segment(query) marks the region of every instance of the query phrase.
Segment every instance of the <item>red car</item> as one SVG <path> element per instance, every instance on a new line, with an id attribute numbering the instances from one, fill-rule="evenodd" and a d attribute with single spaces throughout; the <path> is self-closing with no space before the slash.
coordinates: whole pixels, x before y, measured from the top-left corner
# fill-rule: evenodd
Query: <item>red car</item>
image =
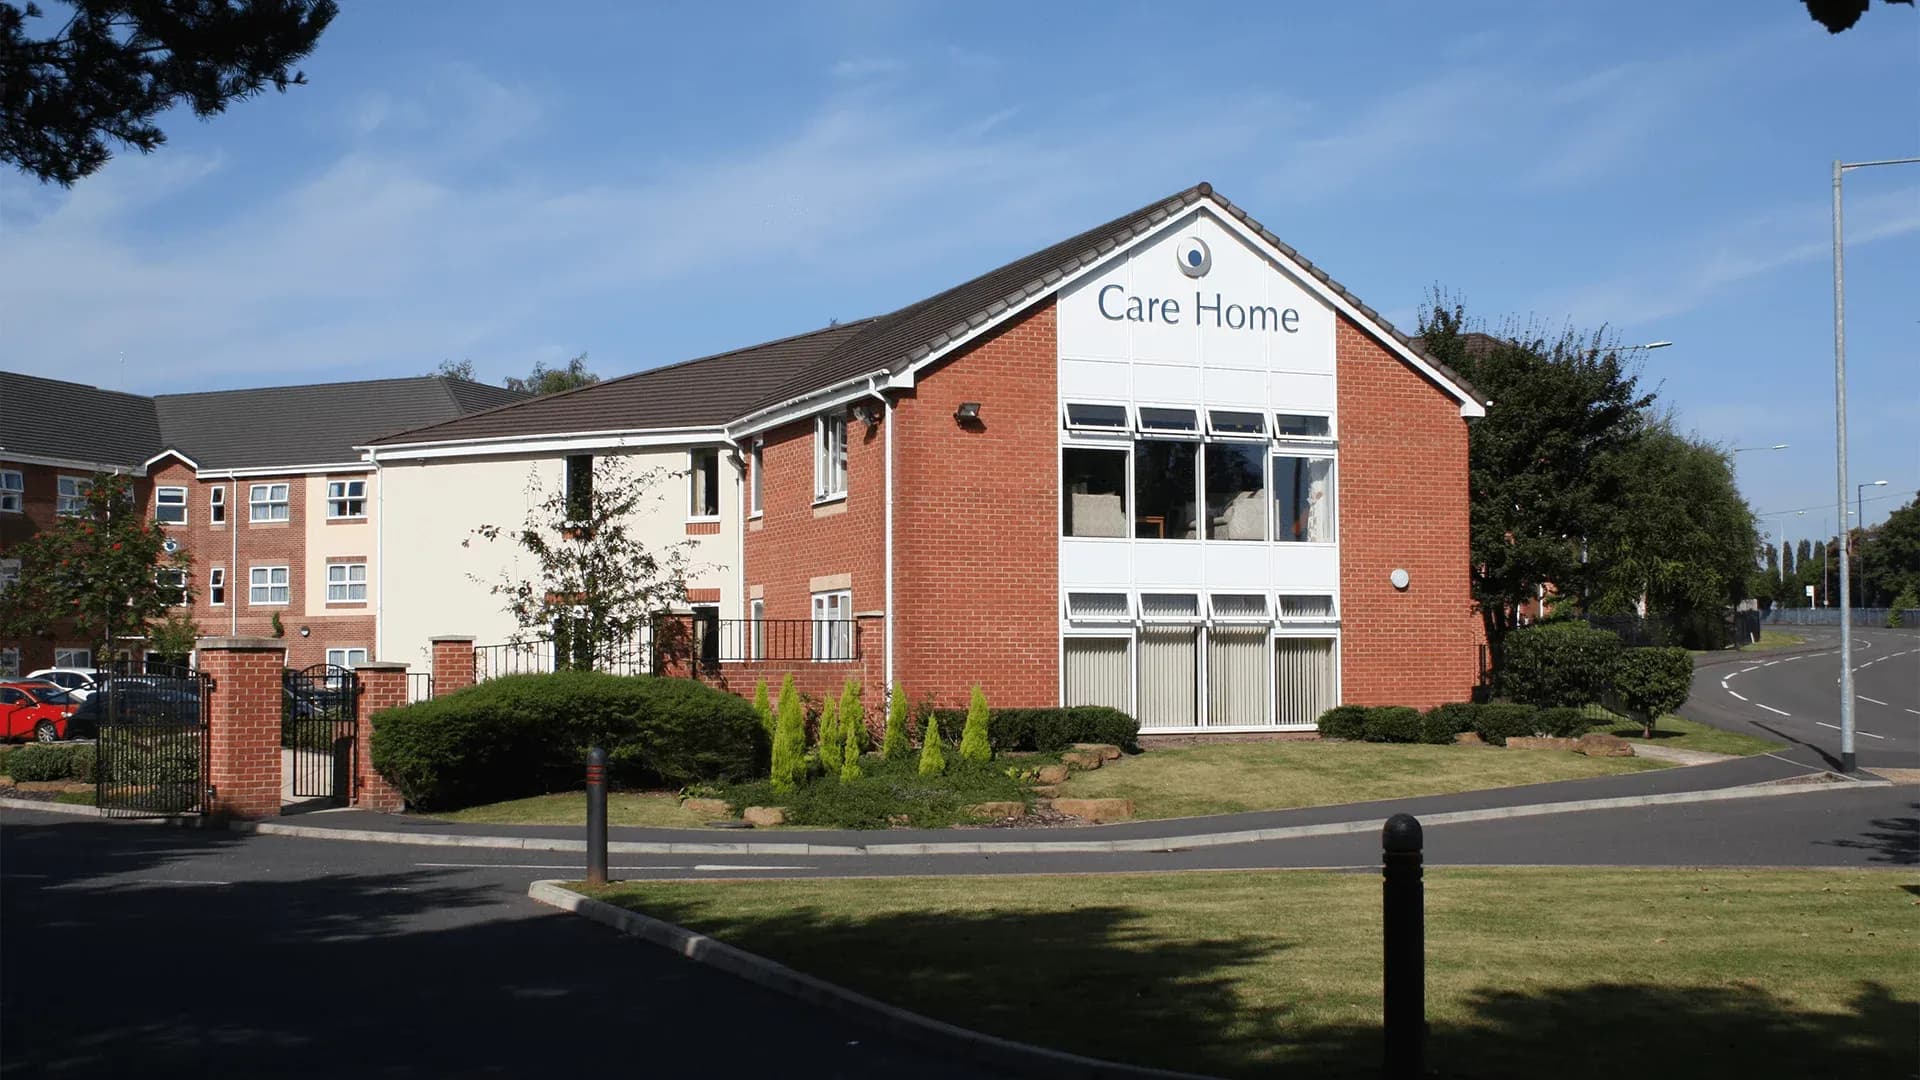
<path id="1" fill-rule="evenodd" d="M 68 716 L 78 707 L 64 689 L 47 683 L 0 682 L 0 739 L 32 739 L 42 742 L 52 742 L 65 736 Z"/>

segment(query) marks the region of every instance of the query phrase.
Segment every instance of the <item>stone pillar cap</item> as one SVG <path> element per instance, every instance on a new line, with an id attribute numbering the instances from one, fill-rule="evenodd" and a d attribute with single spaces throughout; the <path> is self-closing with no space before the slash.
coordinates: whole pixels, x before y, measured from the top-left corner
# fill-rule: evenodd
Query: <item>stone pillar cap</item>
<path id="1" fill-rule="evenodd" d="M 469 635 L 435 635 L 430 638 L 430 641 L 436 644 L 444 642 L 450 643 L 461 642 L 471 643 L 477 639 L 473 636 Z"/>
<path id="2" fill-rule="evenodd" d="M 286 644 L 283 640 L 267 637 L 223 636 L 197 638 L 196 649 L 203 651 L 259 651 L 276 650 L 285 651 Z"/>

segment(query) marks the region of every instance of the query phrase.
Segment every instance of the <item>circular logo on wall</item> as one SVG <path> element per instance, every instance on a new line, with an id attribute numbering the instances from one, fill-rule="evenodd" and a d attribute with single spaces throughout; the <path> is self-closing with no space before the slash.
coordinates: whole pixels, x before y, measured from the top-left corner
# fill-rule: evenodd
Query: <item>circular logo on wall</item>
<path id="1" fill-rule="evenodd" d="M 1209 248 L 1203 240 L 1189 236 L 1180 240 L 1176 246 L 1176 259 L 1180 269 L 1187 277 L 1198 278 L 1207 274 L 1211 267 L 1211 256 Z"/>
<path id="2" fill-rule="evenodd" d="M 178 540 L 171 538 L 167 538 L 163 543 L 162 547 L 164 552 L 168 554 L 173 554 L 178 552 L 180 546 Z"/>

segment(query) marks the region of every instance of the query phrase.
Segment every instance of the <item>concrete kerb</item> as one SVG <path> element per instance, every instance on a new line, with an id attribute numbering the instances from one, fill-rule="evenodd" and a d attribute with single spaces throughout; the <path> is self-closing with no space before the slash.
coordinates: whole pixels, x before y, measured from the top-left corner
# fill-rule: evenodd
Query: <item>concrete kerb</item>
<path id="1" fill-rule="evenodd" d="M 556 880 L 539 880 L 529 885 L 528 898 L 572 913 L 669 950 L 689 960 L 861 1022 L 890 1035 L 1011 1074 L 1050 1078 L 1137 1078 L 1141 1080 L 1205 1080 L 1200 1075 L 1109 1062 L 993 1036 L 939 1021 L 886 1003 L 674 924 L 576 893 Z"/>
<path id="2" fill-rule="evenodd" d="M 841 845 L 794 842 L 665 842 L 613 841 L 608 844 L 609 855 L 760 855 L 821 857 L 1034 854 L 1092 854 L 1175 851 L 1376 831 L 1384 825 L 1384 817 L 1363 820 L 1177 836 L 1119 840 L 950 842 Z M 1890 781 L 1843 778 L 1845 782 L 1812 784 L 1774 781 L 1731 788 L 1490 808 L 1422 815 L 1422 824 L 1428 827 L 1602 810 L 1692 804 L 1893 786 Z M 584 840 L 536 837 L 448 835 L 315 827 L 267 821 L 234 822 L 225 826 L 234 831 L 325 840 L 426 846 L 584 853 Z M 2 798 L 0 808 L 105 817 L 97 808 Z M 214 824 L 197 819 L 118 819 L 163 824 Z"/>

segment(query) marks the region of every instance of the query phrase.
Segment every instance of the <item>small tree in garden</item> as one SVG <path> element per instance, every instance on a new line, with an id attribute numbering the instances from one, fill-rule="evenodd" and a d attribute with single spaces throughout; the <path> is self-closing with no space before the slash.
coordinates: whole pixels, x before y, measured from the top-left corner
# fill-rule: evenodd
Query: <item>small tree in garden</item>
<path id="1" fill-rule="evenodd" d="M 805 752 L 805 715 L 789 675 L 784 683 L 779 701 L 777 724 L 772 746 L 771 782 L 775 791 L 790 792 L 804 776 L 807 767 Z"/>
<path id="2" fill-rule="evenodd" d="M 853 783 L 863 778 L 865 774 L 860 762 L 861 750 L 860 728 L 850 724 L 843 724 L 846 730 L 846 738 L 843 748 L 842 763 L 839 778 L 842 783 Z"/>
<path id="3" fill-rule="evenodd" d="M 1622 707 L 1643 725 L 1645 736 L 1651 739 L 1654 725 L 1659 716 L 1677 709 L 1687 701 L 1693 674 L 1692 658 L 1685 649 L 1674 647 L 1624 649 L 1615 665 L 1612 687 Z"/>
<path id="4" fill-rule="evenodd" d="M 79 509 L 58 516 L 51 526 L 6 552 L 21 561 L 17 579 L 0 591 L 0 636 L 34 637 L 51 635 L 70 625 L 74 634 L 91 644 L 95 656 L 105 661 L 116 638 L 141 631 L 191 599 L 191 559 L 184 549 L 171 553 L 165 550 L 166 534 L 135 501 L 131 480 L 122 474 L 95 474 Z"/>
<path id="5" fill-rule="evenodd" d="M 635 475 L 621 457 L 596 457 L 590 471 L 581 471 L 556 490 L 541 480 L 537 469 L 529 479 L 528 491 L 533 507 L 519 527 L 482 524 L 472 534 L 489 543 L 507 541 L 532 557 L 534 571 L 525 577 L 510 568 L 488 585 L 517 625 L 515 644 L 553 635 L 556 668 L 600 668 L 627 651 L 654 614 L 685 600 L 691 541 L 673 542 L 654 552 L 638 539 L 632 523 L 648 504 L 660 501 L 675 486 L 665 482 L 677 473 L 659 467 Z"/>
<path id="6" fill-rule="evenodd" d="M 881 752 L 882 760 L 901 760 L 911 751 L 907 727 L 908 708 L 904 688 L 896 683 L 888 697 L 887 719 Z"/>
<path id="7" fill-rule="evenodd" d="M 1911 586 L 1907 586 L 1893 601 L 1888 613 L 1887 624 L 1889 628 L 1901 628 L 1903 624 L 1903 612 L 1920 606 L 1920 594 Z"/>
<path id="8" fill-rule="evenodd" d="M 870 748 L 870 739 L 866 726 L 866 718 L 862 697 L 862 686 L 858 681 L 848 680 L 844 683 L 840 701 L 840 721 L 862 753 Z"/>
<path id="9" fill-rule="evenodd" d="M 939 776 L 945 773 L 947 766 L 945 752 L 939 736 L 937 717 L 929 716 L 924 730 L 922 750 L 918 766 L 918 773 L 923 776 Z"/>
<path id="10" fill-rule="evenodd" d="M 972 688 L 970 703 L 963 730 L 960 746 L 960 755 L 963 760 L 975 762 L 990 761 L 992 754 L 989 738 L 988 706 L 982 689 L 977 684 Z"/>
<path id="11" fill-rule="evenodd" d="M 819 762 L 828 776 L 836 775 L 841 769 L 845 734 L 841 721 L 838 701 L 830 696 L 824 702 L 817 732 Z"/>
<path id="12" fill-rule="evenodd" d="M 766 680 L 762 679 L 757 682 L 753 703 L 753 707 L 771 739 L 776 729 L 775 719 L 773 709 L 769 699 L 768 689 Z"/>

